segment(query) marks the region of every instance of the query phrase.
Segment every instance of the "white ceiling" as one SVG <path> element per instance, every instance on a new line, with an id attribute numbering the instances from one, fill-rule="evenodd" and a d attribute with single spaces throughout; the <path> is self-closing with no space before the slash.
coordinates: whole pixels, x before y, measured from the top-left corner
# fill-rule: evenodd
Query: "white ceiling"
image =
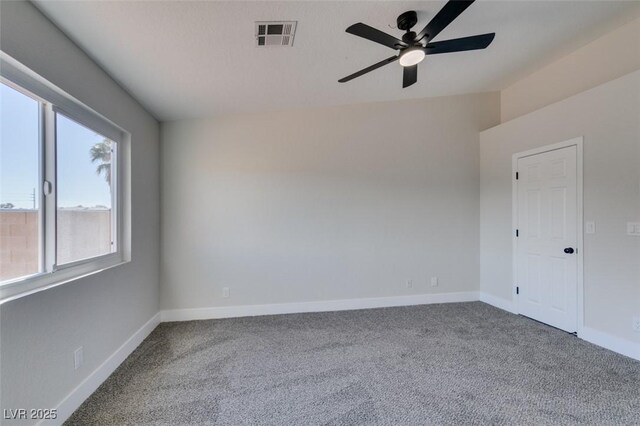
<path id="1" fill-rule="evenodd" d="M 419 66 L 418 83 L 406 89 L 401 88 L 402 74 L 400 64 L 394 63 L 347 83 L 339 84 L 338 79 L 392 55 L 392 50 L 344 32 L 348 25 L 361 21 L 400 37 L 401 32 L 393 28 L 397 15 L 407 10 L 418 10 L 420 30 L 446 1 L 331 2 L 327 1 L 274 2 L 96 1 L 38 1 L 34 3 L 42 11 L 152 113 L 162 121 L 222 114 L 426 97 L 499 90 L 555 59 L 583 45 L 638 15 L 640 2 L 604 1 L 477 1 L 438 36 L 440 40 L 496 31 L 496 39 L 487 50 L 430 56 Z M 255 48 L 254 21 L 297 20 L 298 24 L 294 47 Z"/>

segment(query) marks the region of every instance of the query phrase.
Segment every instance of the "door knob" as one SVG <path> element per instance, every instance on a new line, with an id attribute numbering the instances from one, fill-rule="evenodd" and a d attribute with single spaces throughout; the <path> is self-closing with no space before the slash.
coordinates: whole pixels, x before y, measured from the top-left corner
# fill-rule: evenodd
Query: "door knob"
<path id="1" fill-rule="evenodd" d="M 572 254 L 574 253 L 574 249 L 571 247 L 569 247 L 564 249 L 564 253 L 568 254 Z"/>

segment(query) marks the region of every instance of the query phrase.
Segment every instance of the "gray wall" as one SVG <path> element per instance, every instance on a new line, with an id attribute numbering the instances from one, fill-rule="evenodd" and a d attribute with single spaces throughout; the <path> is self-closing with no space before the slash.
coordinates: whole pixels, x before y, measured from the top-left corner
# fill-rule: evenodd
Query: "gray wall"
<path id="1" fill-rule="evenodd" d="M 390 102 L 277 113 L 230 116 L 199 120 L 162 123 L 162 307 L 168 309 L 311 301 L 465 291 L 477 291 L 479 284 L 479 163 L 479 131 L 499 123 L 499 94 L 492 93 L 412 101 Z M 427 281 L 430 276 L 440 276 L 440 286 L 431 288 Z M 230 287 L 230 298 L 222 299 L 222 287 Z M 413 288 L 407 289 L 406 280 L 413 280 Z"/>
<path id="2" fill-rule="evenodd" d="M 585 326 L 628 340 L 640 342 L 640 336 L 632 331 L 632 315 L 640 313 L 640 238 L 626 235 L 626 222 L 640 222 L 640 70 L 485 131 L 480 136 L 481 182 L 481 270 L 480 281 L 481 291 L 511 301 L 512 297 L 512 174 L 512 154 L 584 135 L 584 220 L 596 222 L 596 233 L 584 236 L 584 272 Z"/>
<path id="3" fill-rule="evenodd" d="M 130 132 L 132 136 L 131 170 L 132 204 L 132 261 L 128 264 L 36 294 L 3 304 L 0 308 L 1 408 L 53 408 L 84 379 L 158 311 L 159 295 L 158 285 L 159 233 L 159 125 L 150 115 L 28 2 L 4 2 L 0 3 L 0 49 Z M 73 368 L 73 349 L 83 345 L 85 365 L 76 372 Z"/>

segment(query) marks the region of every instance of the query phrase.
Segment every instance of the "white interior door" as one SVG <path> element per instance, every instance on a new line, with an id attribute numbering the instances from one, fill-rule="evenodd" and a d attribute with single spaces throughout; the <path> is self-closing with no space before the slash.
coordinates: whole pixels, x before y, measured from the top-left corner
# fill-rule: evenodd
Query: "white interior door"
<path id="1" fill-rule="evenodd" d="M 577 177 L 577 150 L 575 145 L 520 158 L 517 162 L 518 179 L 516 183 L 517 187 L 517 211 L 516 266 L 519 313 L 526 316 L 569 332 L 577 331 Z"/>

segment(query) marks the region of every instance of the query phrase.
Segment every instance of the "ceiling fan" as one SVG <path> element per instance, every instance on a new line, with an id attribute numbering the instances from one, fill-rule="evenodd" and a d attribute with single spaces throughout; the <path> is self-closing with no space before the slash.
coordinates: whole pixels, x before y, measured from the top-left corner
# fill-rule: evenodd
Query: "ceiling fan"
<path id="1" fill-rule="evenodd" d="M 495 33 L 490 33 L 436 42 L 430 42 L 476 0 L 449 0 L 446 4 L 418 34 L 410 30 L 417 22 L 417 15 L 415 11 L 408 11 L 397 17 L 397 28 L 405 32 L 401 40 L 363 23 L 357 23 L 347 28 L 346 32 L 386 46 L 400 53 L 390 57 L 339 80 L 340 84 L 349 81 L 390 63 L 398 61 L 403 68 L 403 89 L 417 82 L 417 65 L 428 55 L 482 49 L 486 48 L 495 37 Z"/>

